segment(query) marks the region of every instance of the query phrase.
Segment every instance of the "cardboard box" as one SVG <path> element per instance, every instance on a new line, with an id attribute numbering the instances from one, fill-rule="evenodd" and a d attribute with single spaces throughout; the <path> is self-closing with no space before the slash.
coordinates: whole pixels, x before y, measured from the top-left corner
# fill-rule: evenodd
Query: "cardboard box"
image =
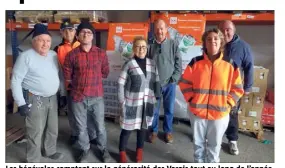
<path id="1" fill-rule="evenodd" d="M 261 128 L 261 121 L 260 119 L 256 119 L 251 117 L 245 117 L 239 116 L 239 129 L 250 131 L 254 132 L 260 130 Z"/>
<path id="2" fill-rule="evenodd" d="M 257 131 L 261 129 L 261 119 L 256 119 L 253 118 L 249 119 L 249 129 L 253 131 Z"/>
<path id="3" fill-rule="evenodd" d="M 12 71 L 12 67 L 8 67 L 6 70 L 6 90 L 9 90 L 11 87 L 11 81 Z"/>
<path id="4" fill-rule="evenodd" d="M 247 109 L 246 110 L 246 115 L 244 116 L 249 117 L 251 117 L 255 119 L 261 120 L 262 113 L 263 109 L 262 107 L 252 107 Z"/>
<path id="5" fill-rule="evenodd" d="M 239 128 L 243 130 L 248 130 L 249 125 L 249 121 L 250 122 L 248 117 L 240 116 L 238 118 L 239 124 Z"/>
<path id="6" fill-rule="evenodd" d="M 253 94 L 251 93 L 247 95 L 243 95 L 243 96 L 240 101 L 241 105 L 241 108 L 248 108 L 252 107 L 252 104 Z"/>
<path id="7" fill-rule="evenodd" d="M 239 116 L 245 116 L 246 112 L 246 108 L 239 108 L 238 113 Z"/>
<path id="8" fill-rule="evenodd" d="M 18 111 L 18 107 L 16 103 L 14 101 L 13 109 L 13 113 L 19 112 Z"/>
<path id="9" fill-rule="evenodd" d="M 264 99 L 265 99 L 264 95 L 256 93 L 254 93 L 253 96 L 252 103 L 252 107 L 261 107 L 262 108 L 264 104 Z"/>
<path id="10" fill-rule="evenodd" d="M 252 89 L 253 94 L 254 93 L 261 93 L 259 94 L 264 95 L 266 94 L 267 86 L 267 79 L 269 71 L 269 70 L 263 67 L 259 66 L 254 66 L 254 81 Z"/>
<path id="11" fill-rule="evenodd" d="M 7 55 L 6 58 L 6 68 L 9 67 L 13 67 L 13 59 L 12 55 Z"/>

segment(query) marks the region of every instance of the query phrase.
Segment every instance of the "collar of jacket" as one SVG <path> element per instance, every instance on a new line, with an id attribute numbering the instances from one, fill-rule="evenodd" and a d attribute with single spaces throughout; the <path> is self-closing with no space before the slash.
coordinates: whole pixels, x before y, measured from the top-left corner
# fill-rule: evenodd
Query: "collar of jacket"
<path id="1" fill-rule="evenodd" d="M 231 45 L 239 41 L 240 39 L 238 35 L 236 34 L 234 34 L 233 39 L 228 43 L 227 44 L 227 45 Z"/>
<path id="2" fill-rule="evenodd" d="M 219 57 L 213 62 L 214 65 L 220 62 L 223 58 L 223 53 L 221 52 Z M 210 60 L 208 55 L 204 52 L 203 55 L 204 58 L 207 62 L 212 63 L 211 60 Z"/>
<path id="3" fill-rule="evenodd" d="M 153 43 L 160 44 L 162 44 L 166 42 L 167 40 L 167 36 L 163 41 L 159 43 L 156 39 L 155 37 Z"/>

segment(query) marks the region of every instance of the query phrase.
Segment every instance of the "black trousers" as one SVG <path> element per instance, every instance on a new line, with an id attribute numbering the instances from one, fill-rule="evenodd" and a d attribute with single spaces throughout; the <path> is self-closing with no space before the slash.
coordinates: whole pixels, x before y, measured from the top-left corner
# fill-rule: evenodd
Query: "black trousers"
<path id="1" fill-rule="evenodd" d="M 125 151 L 129 137 L 132 131 L 127 130 L 123 129 L 122 130 L 120 135 L 119 150 L 120 151 Z M 137 130 L 137 148 L 143 148 L 144 144 L 145 135 L 145 131 L 142 129 L 141 130 Z"/>
<path id="2" fill-rule="evenodd" d="M 238 111 L 240 107 L 240 101 L 238 101 L 237 105 L 231 109 L 230 116 L 229 124 L 227 129 L 225 133 L 228 140 L 231 141 L 237 141 L 238 139 L 238 129 L 239 125 L 238 120 Z"/>

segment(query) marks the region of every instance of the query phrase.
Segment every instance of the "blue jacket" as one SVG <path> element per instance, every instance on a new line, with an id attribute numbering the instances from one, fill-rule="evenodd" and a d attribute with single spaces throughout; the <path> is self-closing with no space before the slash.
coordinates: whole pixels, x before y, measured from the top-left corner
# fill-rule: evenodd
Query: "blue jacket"
<path id="1" fill-rule="evenodd" d="M 225 48 L 225 52 L 229 57 L 233 59 L 235 63 L 239 66 L 240 70 L 240 71 L 244 73 L 244 88 L 245 92 L 250 92 L 253 84 L 254 66 L 253 56 L 250 48 L 249 44 L 239 38 L 239 36 L 235 34 L 233 38 L 230 42 L 226 44 Z"/>

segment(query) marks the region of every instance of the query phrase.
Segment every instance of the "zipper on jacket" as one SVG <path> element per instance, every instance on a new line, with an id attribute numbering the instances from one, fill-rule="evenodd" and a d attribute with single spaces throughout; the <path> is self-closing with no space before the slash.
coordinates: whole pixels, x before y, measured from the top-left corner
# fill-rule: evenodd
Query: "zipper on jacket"
<path id="1" fill-rule="evenodd" d="M 210 64 L 212 64 L 211 67 L 210 82 L 208 94 L 208 98 L 207 109 L 206 119 L 208 119 L 208 115 L 209 111 L 208 113 L 209 107 L 209 100 L 211 87 L 212 77 L 213 70 L 214 66 L 213 67 L 213 62 Z"/>

